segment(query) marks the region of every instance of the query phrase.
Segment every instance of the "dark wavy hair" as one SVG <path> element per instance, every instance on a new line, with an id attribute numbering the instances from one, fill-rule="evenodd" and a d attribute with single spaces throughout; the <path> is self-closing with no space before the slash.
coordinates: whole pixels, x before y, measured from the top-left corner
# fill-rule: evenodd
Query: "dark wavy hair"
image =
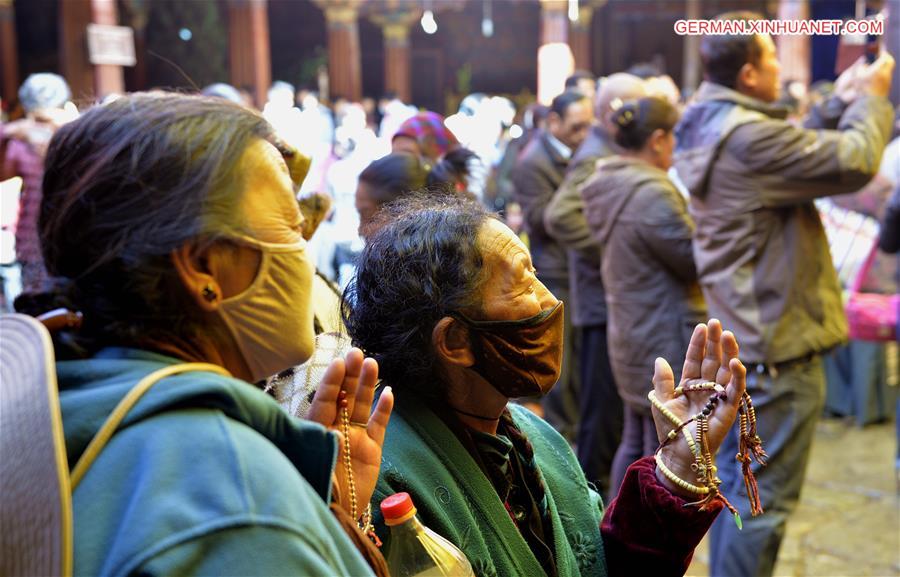
<path id="1" fill-rule="evenodd" d="M 462 196 L 430 192 L 412 194 L 384 206 L 376 217 L 375 230 L 360 257 L 357 272 L 345 291 L 342 305 L 344 321 L 354 344 L 378 361 L 381 379 L 401 391 L 410 391 L 428 398 L 441 398 L 441 376 L 436 369 L 437 360 L 432 345 L 432 330 L 439 320 L 454 313 L 478 311 L 483 258 L 477 246 L 478 233 L 484 223 L 494 216 L 478 203 Z"/>
<path id="2" fill-rule="evenodd" d="M 261 116 L 222 99 L 162 93 L 133 94 L 90 110 L 77 120 L 62 127 L 54 136 L 47 152 L 39 226 L 43 255 L 49 273 L 61 279 L 56 298 L 39 297 L 32 300 L 44 306 L 64 305 L 84 313 L 84 323 L 76 339 L 82 355 L 107 345 L 137 345 L 174 336 L 190 336 L 199 328 L 188 296 L 172 265 L 169 253 L 194 238 L 212 241 L 245 231 L 237 206 L 244 188 L 239 159 L 255 138 L 272 139 L 272 129 Z"/>

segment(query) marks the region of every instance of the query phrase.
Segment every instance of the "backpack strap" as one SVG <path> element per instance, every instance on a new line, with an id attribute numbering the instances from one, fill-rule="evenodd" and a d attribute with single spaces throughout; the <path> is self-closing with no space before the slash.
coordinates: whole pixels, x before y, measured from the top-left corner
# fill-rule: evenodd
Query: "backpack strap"
<path id="1" fill-rule="evenodd" d="M 162 368 L 148 375 L 139 381 L 125 396 L 118 404 L 93 438 L 76 464 L 71 474 L 71 490 L 74 491 L 88 470 L 117 429 L 127 414 L 147 391 L 155 384 L 161 380 L 173 375 L 195 371 L 209 372 L 228 377 L 232 376 L 227 370 L 220 366 L 207 363 L 183 363 Z"/>

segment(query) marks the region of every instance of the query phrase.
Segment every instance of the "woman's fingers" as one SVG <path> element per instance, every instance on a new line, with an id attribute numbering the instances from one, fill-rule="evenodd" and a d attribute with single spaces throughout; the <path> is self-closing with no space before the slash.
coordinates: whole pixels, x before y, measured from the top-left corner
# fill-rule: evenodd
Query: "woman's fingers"
<path id="1" fill-rule="evenodd" d="M 357 348 L 351 348 L 345 356 L 345 365 L 346 367 L 342 387 L 346 394 L 348 414 L 352 416 L 354 413 L 358 388 L 364 360 L 364 354 Z"/>
<path id="2" fill-rule="evenodd" d="M 674 374 L 668 362 L 660 356 L 655 361 L 654 373 L 652 381 L 654 386 L 654 394 L 659 401 L 665 402 L 674 397 L 674 393 L 675 383 Z"/>
<path id="3" fill-rule="evenodd" d="M 721 340 L 721 349 L 723 354 L 723 358 L 717 372 L 714 381 L 724 386 L 731 380 L 730 361 L 735 358 L 738 358 L 739 350 L 738 345 L 733 333 L 730 331 L 724 331 Z"/>
<path id="4" fill-rule="evenodd" d="M 334 425 L 338 415 L 337 402 L 345 377 L 345 360 L 338 358 L 331 362 L 325 372 L 315 392 L 307 417 L 308 419 L 329 427 Z"/>
<path id="5" fill-rule="evenodd" d="M 700 377 L 707 381 L 715 381 L 717 373 L 722 365 L 723 357 L 722 342 L 722 327 L 720 322 L 716 319 L 710 319 L 708 323 L 707 337 L 704 357 L 701 366 Z"/>
<path id="6" fill-rule="evenodd" d="M 377 361 L 371 358 L 365 358 L 362 364 L 356 392 L 355 403 L 350 417 L 351 421 L 360 423 L 368 421 L 371 413 L 373 400 L 378 377 L 378 368 Z"/>
<path id="7" fill-rule="evenodd" d="M 733 357 L 729 362 L 729 366 L 731 378 L 726 387 L 727 401 L 736 411 L 741 401 L 743 395 L 746 389 L 746 369 L 739 359 Z"/>
<path id="8" fill-rule="evenodd" d="M 375 441 L 379 446 L 383 446 L 386 430 L 390 417 L 393 408 L 394 400 L 392 389 L 388 385 L 382 392 L 377 403 L 374 411 L 368 421 L 368 430 L 369 437 Z"/>
<path id="9" fill-rule="evenodd" d="M 700 323 L 694 328 L 686 354 L 681 378 L 681 382 L 691 379 L 696 379 L 701 377 L 701 368 L 704 357 L 704 352 L 706 347 L 707 331 L 707 325 Z"/>

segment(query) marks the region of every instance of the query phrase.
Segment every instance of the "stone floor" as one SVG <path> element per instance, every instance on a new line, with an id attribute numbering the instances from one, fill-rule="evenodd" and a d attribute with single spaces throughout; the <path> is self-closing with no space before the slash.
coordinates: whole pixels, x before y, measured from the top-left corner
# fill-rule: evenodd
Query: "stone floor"
<path id="1" fill-rule="evenodd" d="M 894 423 L 871 425 L 860 428 L 845 420 L 827 419 L 820 422 L 806 482 L 798 509 L 788 523 L 774 575 L 781 577 L 805 577 L 900 576 L 900 479 L 895 469 L 896 439 Z M 708 552 L 705 540 L 698 549 L 687 575 L 695 577 L 708 576 Z"/>

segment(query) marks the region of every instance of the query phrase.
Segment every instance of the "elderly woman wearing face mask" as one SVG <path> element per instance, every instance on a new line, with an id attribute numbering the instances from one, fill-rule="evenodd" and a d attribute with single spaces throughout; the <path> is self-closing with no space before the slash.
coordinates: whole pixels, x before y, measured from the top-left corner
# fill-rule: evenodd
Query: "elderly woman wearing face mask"
<path id="1" fill-rule="evenodd" d="M 48 270 L 62 281 L 54 300 L 84 314 L 80 328 L 56 335 L 57 370 L 68 462 L 73 466 L 74 574 L 370 575 L 372 570 L 358 550 L 369 551 L 344 509 L 362 511 L 374 489 L 384 432 L 393 402 L 388 392 L 372 410 L 377 365 L 355 349 L 328 369 L 309 415 L 324 426 L 290 418 L 272 399 L 250 384 L 308 359 L 314 346 L 310 298 L 312 270 L 301 233 L 304 227 L 294 193 L 308 165 L 297 153 L 275 145 L 272 129 L 259 115 L 222 100 L 163 94 L 138 94 L 98 107 L 58 131 L 48 149 L 40 218 L 41 241 Z M 138 391 L 137 384 L 153 385 L 137 400 L 100 453 L 86 448 L 116 406 Z M 352 423 L 338 453 L 336 429 L 345 410 Z M 385 568 L 376 551 L 370 556 L 376 568 Z"/>
<path id="2" fill-rule="evenodd" d="M 560 372 L 563 305 L 537 280 L 527 249 L 507 227 L 482 208 L 459 197 L 411 196 L 384 207 L 377 217 L 346 302 L 345 317 L 353 342 L 378 361 L 383 381 L 394 389 L 397 403 L 387 432 L 381 473 L 372 504 L 397 491 L 409 492 L 423 522 L 462 549 L 479 575 L 682 575 L 696 546 L 720 509 L 719 503 L 704 511 L 684 505 L 697 497 L 665 476 L 650 457 L 633 464 L 617 497 L 608 508 L 587 483 L 569 446 L 550 426 L 509 399 L 547 394 Z M 725 388 L 721 402 L 710 418 L 708 439 L 713 454 L 733 422 L 746 381 L 734 336 L 714 320 L 696 327 L 687 353 L 680 385 L 714 381 Z M 703 410 L 710 394 L 676 395 L 676 380 L 667 362 L 658 358 L 651 388 L 669 414 L 683 420 Z M 667 471 L 682 479 L 697 478 L 690 470 L 695 458 L 685 439 L 679 437 L 664 447 L 659 456 Z M 661 438 L 673 428 L 667 419 L 656 414 Z M 385 541 L 383 551 L 391 549 L 390 538 L 379 517 L 376 527 Z M 649 366 L 646 388 L 651 389 Z"/>

